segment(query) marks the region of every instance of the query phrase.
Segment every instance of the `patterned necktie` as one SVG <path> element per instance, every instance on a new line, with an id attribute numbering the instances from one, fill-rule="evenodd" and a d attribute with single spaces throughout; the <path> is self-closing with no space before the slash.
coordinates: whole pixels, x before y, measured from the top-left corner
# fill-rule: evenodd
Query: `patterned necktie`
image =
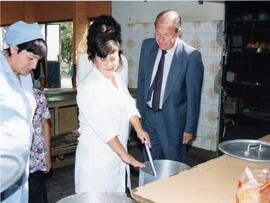
<path id="1" fill-rule="evenodd" d="M 157 112 L 159 110 L 160 102 L 160 98 L 161 90 L 163 75 L 164 64 L 165 54 L 168 52 L 164 50 L 162 50 L 162 55 L 159 63 L 157 72 L 155 76 L 153 89 L 154 93 L 153 91 L 152 108 L 154 112 Z"/>

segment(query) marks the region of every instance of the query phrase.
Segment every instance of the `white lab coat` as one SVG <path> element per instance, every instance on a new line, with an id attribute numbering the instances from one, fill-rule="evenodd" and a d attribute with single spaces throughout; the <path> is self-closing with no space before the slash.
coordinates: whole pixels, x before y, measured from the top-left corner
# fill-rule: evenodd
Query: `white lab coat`
<path id="1" fill-rule="evenodd" d="M 78 64 L 77 75 L 77 79 L 78 85 L 82 80 L 82 79 L 88 75 L 93 69 L 94 65 L 92 61 L 89 61 L 87 52 L 79 55 Z M 117 69 L 116 72 L 121 80 L 122 80 L 124 84 L 128 85 L 128 63 L 126 58 L 122 53 L 121 58 L 121 63 Z"/>
<path id="2" fill-rule="evenodd" d="M 96 192 L 108 192 L 125 193 L 125 173 L 127 170 L 127 178 L 128 186 L 130 186 L 129 168 L 109 146 L 106 142 L 118 135 L 118 138 L 125 148 L 127 148 L 129 118 L 134 115 L 140 116 L 135 104 L 135 100 L 130 95 L 125 84 L 120 80 L 118 75 L 115 74 L 117 84 L 117 88 L 106 78 L 102 74 L 95 66 L 91 73 L 86 76 L 81 82 L 78 87 L 77 102 L 79 109 L 79 129 L 80 135 L 76 153 L 75 170 L 75 189 L 76 193 Z"/>
<path id="3" fill-rule="evenodd" d="M 12 187 L 17 189 L 16 191 L 12 191 L 12 195 L 7 198 L 3 201 L 5 203 L 10 202 L 28 202 L 28 185 L 27 183 L 29 167 L 28 162 L 29 155 L 32 138 L 32 120 L 34 112 L 36 107 L 36 103 L 33 95 L 32 86 L 32 79 L 30 74 L 24 76 L 20 76 L 20 82 L 16 77 L 5 57 L 2 52 L 0 55 L 0 82 L 1 86 L 0 95 L 0 153 L 12 153 L 22 157 L 26 164 L 24 177 L 22 177 L 20 182 L 16 186 Z M 4 196 L 10 192 L 5 191 L 7 192 L 1 196 L 3 200 Z M 6 164 L 1 162 L 0 162 L 0 164 Z"/>

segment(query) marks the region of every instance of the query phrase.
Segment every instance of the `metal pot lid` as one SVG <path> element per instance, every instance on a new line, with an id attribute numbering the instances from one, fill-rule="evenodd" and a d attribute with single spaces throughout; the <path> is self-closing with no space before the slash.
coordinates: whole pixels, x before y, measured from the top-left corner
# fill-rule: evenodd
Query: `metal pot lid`
<path id="1" fill-rule="evenodd" d="M 218 145 L 219 150 L 228 155 L 238 158 L 250 161 L 263 162 L 270 162 L 270 143 L 268 142 L 256 140 L 242 139 L 236 139 L 234 140 L 224 141 Z"/>

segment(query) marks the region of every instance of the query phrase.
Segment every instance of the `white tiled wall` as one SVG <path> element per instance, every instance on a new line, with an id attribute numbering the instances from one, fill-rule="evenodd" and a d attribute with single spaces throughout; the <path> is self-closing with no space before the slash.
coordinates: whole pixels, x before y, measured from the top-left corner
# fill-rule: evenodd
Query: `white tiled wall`
<path id="1" fill-rule="evenodd" d="M 216 151 L 218 140 L 219 112 L 219 107 L 220 95 L 214 92 L 214 78 L 218 71 L 221 67 L 222 57 L 222 49 L 223 39 L 222 35 L 223 31 L 223 21 L 198 21 L 194 22 L 183 22 L 183 32 L 182 39 L 196 48 L 201 51 L 203 61 L 205 70 L 204 71 L 204 78 L 202 91 L 200 115 L 196 139 L 192 144 L 197 147 L 198 147 L 214 151 Z"/>
<path id="2" fill-rule="evenodd" d="M 156 14 L 163 10 L 170 9 L 174 9 L 182 14 L 184 21 L 182 26 L 183 30 L 182 39 L 188 43 L 201 51 L 203 63 L 205 68 L 201 102 L 200 116 L 196 138 L 192 144 L 197 147 L 206 149 L 216 151 L 218 141 L 219 107 L 219 103 L 220 99 L 218 94 L 214 93 L 214 78 L 221 66 L 222 55 L 223 33 L 224 5 L 220 3 L 205 2 L 203 5 L 199 5 L 198 2 L 175 2 L 169 1 L 161 3 L 159 2 L 112 2 L 112 11 L 113 15 L 121 25 L 122 31 L 123 51 L 129 62 L 129 86 L 133 88 L 137 88 L 137 80 L 140 50 L 141 44 L 144 39 L 154 36 L 154 22 Z M 197 8 L 196 12 L 193 11 Z"/>
<path id="3" fill-rule="evenodd" d="M 154 29 L 153 23 L 131 23 L 127 24 L 123 24 L 121 25 L 122 31 L 122 46 L 124 54 L 127 57 L 129 65 L 129 87 L 136 88 L 137 86 L 137 80 L 139 61 L 140 49 L 142 42 L 145 38 L 152 37 L 153 37 Z"/>
<path id="4" fill-rule="evenodd" d="M 221 66 L 222 54 L 222 41 L 223 23 L 222 21 L 212 21 L 206 22 L 194 21 L 192 22 L 184 22 L 182 26 L 183 30 L 182 39 L 194 47 L 201 51 L 203 61 L 205 70 L 204 73 L 204 78 L 202 92 L 200 116 L 196 138 L 192 144 L 197 147 L 204 148 L 204 149 L 216 151 L 218 139 L 219 109 L 218 111 L 219 103 L 219 95 L 214 92 L 214 78 Z M 137 88 L 137 79 L 139 60 L 140 49 L 142 41 L 146 38 L 153 37 L 154 29 L 153 23 L 131 23 L 127 24 L 122 24 L 123 40 L 123 51 L 129 62 L 129 86 L 133 88 Z"/>

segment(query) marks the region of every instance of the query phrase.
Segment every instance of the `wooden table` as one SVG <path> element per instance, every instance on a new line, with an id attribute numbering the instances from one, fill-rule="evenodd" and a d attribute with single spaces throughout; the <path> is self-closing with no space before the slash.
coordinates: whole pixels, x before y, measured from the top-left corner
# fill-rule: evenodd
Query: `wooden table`
<path id="1" fill-rule="evenodd" d="M 270 163 L 253 162 L 239 159 L 227 155 L 223 155 L 218 158 L 216 158 L 194 167 L 188 171 L 184 171 L 175 176 L 156 181 L 141 187 L 135 188 L 132 192 L 133 198 L 138 202 L 143 202 L 148 203 L 152 202 L 159 203 L 235 203 L 235 195 L 237 182 L 243 173 L 246 166 L 260 168 L 266 168 L 270 169 Z M 265 141 L 270 142 L 270 134 L 260 139 Z"/>

